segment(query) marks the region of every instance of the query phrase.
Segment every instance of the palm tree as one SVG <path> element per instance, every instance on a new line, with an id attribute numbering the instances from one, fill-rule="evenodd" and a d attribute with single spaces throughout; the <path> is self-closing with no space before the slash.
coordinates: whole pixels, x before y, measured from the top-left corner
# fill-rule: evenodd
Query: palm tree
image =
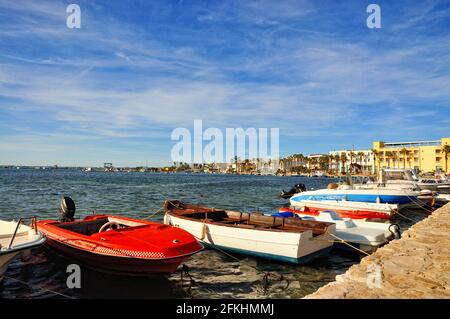
<path id="1" fill-rule="evenodd" d="M 445 162 L 445 171 L 448 172 L 448 155 L 450 152 L 450 145 L 444 145 L 442 150 L 443 150 Z"/>
<path id="2" fill-rule="evenodd" d="M 299 154 L 297 154 L 297 155 L 299 162 L 300 166 L 304 166 L 305 162 L 305 156 L 301 153 Z"/>
<path id="3" fill-rule="evenodd" d="M 330 172 L 332 170 L 332 166 L 334 158 L 334 156 L 332 155 L 328 155 L 329 169 Z"/>
<path id="4" fill-rule="evenodd" d="M 378 159 L 378 166 L 377 164 L 378 169 L 377 170 L 377 174 L 380 170 L 380 154 L 376 149 L 372 149 L 371 151 L 374 157 L 374 161 L 375 163 L 373 164 L 376 164 Z"/>
<path id="5" fill-rule="evenodd" d="M 400 154 L 403 155 L 403 165 L 404 163 L 403 167 L 405 170 L 406 166 L 406 158 L 409 152 L 406 148 L 402 148 L 400 151 Z"/>
<path id="6" fill-rule="evenodd" d="M 235 165 L 236 169 L 236 175 L 238 172 L 238 167 L 239 169 L 238 164 L 238 159 L 239 159 L 237 155 L 231 160 L 234 160 Z"/>
<path id="7" fill-rule="evenodd" d="M 341 153 L 340 160 L 342 163 L 342 167 L 343 165 L 342 169 L 344 173 L 346 171 L 345 168 L 345 164 L 347 161 L 348 160 L 346 155 L 345 153 Z"/>
<path id="8" fill-rule="evenodd" d="M 335 156 L 334 154 L 334 159 L 336 166 L 336 173 L 339 173 L 339 165 L 338 165 L 340 161 L 340 155 L 336 154 Z"/>
<path id="9" fill-rule="evenodd" d="M 361 151 L 357 153 L 357 157 L 359 161 L 360 166 L 361 165 L 362 170 L 363 174 L 365 170 L 364 171 L 363 159 L 365 155 L 364 152 Z"/>
<path id="10" fill-rule="evenodd" d="M 322 155 L 318 160 L 319 168 L 322 170 L 327 170 L 328 168 L 328 156 L 326 155 Z"/>
<path id="11" fill-rule="evenodd" d="M 286 171 L 286 159 L 284 158 L 280 158 L 279 161 L 281 165 L 279 166 L 281 166 L 280 169 L 281 167 L 280 171 L 282 171 L 285 175 Z"/>

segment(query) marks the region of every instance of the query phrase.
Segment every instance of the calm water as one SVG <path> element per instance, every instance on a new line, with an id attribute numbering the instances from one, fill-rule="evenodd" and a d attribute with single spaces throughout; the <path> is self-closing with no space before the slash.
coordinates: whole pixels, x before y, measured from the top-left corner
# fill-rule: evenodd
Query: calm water
<path id="1" fill-rule="evenodd" d="M 22 216 L 36 215 L 40 218 L 57 218 L 57 210 L 61 196 L 71 196 L 77 205 L 76 217 L 81 218 L 94 212 L 125 215 L 137 218 L 147 217 L 160 209 L 165 199 L 177 199 L 209 206 L 247 211 L 276 212 L 280 206 L 286 205 L 287 201 L 276 197 L 281 189 L 289 190 L 295 183 L 304 183 L 308 189 L 324 188 L 332 179 L 320 178 L 187 174 L 81 172 L 73 170 L 0 170 L 0 219 L 8 220 Z M 213 250 L 206 250 L 190 258 L 186 263 L 190 268 L 190 273 L 194 281 L 190 282 L 178 272 L 170 276 L 157 276 L 150 278 L 140 278 L 109 275 L 82 268 L 82 289 L 68 289 L 66 285 L 66 266 L 72 262 L 44 247 L 35 251 L 31 259 L 26 261 L 18 258 L 11 264 L 0 287 L 0 298 L 64 298 L 57 293 L 79 298 L 288 298 L 298 298 L 313 292 L 347 270 L 353 264 L 361 259 L 357 255 L 333 251 L 330 255 L 304 266 L 296 266 L 272 263 L 257 259 L 239 256 L 237 260 Z M 290 283 L 286 290 L 287 282 L 271 279 L 265 289 L 262 271 L 268 271 L 277 276 L 283 275 Z M 421 212 L 408 212 L 408 217 L 418 221 L 426 216 Z M 393 220 L 400 224 L 403 230 L 414 223 L 404 219 Z M 162 215 L 154 215 L 154 220 L 162 221 Z"/>

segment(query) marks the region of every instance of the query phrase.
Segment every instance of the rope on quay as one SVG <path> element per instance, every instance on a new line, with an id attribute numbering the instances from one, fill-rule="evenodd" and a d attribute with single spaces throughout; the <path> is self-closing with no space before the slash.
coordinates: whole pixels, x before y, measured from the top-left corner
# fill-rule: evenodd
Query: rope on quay
<path id="1" fill-rule="evenodd" d="M 74 299 L 76 298 L 59 292 L 39 286 L 34 286 L 31 284 L 24 281 L 19 280 L 8 276 L 3 276 L 8 279 L 22 284 L 27 286 L 31 288 L 36 288 L 41 290 L 44 291 L 52 293 L 56 295 L 58 295 L 68 299 Z"/>

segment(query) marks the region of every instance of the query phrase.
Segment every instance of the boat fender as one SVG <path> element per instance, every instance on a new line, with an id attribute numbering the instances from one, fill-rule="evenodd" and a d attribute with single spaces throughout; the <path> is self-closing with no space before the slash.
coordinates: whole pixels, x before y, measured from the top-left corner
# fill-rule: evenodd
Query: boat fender
<path id="1" fill-rule="evenodd" d="M 401 234 L 400 227 L 398 224 L 391 224 L 388 228 L 389 232 L 392 234 L 394 239 L 399 239 L 401 238 Z"/>
<path id="2" fill-rule="evenodd" d="M 60 215 L 59 221 L 62 222 L 71 222 L 75 220 L 74 215 L 75 215 L 76 207 L 74 201 L 69 197 L 63 197 L 60 202 L 60 207 L 59 211 Z"/>
<path id="3" fill-rule="evenodd" d="M 204 239 L 206 236 L 207 228 L 206 228 L 207 226 L 205 222 L 204 221 L 203 225 L 200 238 L 201 240 L 205 240 Z"/>

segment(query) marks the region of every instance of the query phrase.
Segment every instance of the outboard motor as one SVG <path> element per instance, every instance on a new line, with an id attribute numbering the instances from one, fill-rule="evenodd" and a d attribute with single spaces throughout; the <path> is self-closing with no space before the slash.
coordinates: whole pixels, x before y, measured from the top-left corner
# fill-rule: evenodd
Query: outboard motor
<path id="1" fill-rule="evenodd" d="M 294 195 L 295 194 L 300 193 L 306 191 L 306 187 L 304 184 L 300 183 L 295 185 L 287 192 L 283 190 L 282 191 L 279 196 L 284 199 L 288 199 Z"/>
<path id="2" fill-rule="evenodd" d="M 59 221 L 62 222 L 71 222 L 75 220 L 74 217 L 76 209 L 76 207 L 74 201 L 69 197 L 64 197 L 61 199 L 59 211 L 60 215 Z"/>

